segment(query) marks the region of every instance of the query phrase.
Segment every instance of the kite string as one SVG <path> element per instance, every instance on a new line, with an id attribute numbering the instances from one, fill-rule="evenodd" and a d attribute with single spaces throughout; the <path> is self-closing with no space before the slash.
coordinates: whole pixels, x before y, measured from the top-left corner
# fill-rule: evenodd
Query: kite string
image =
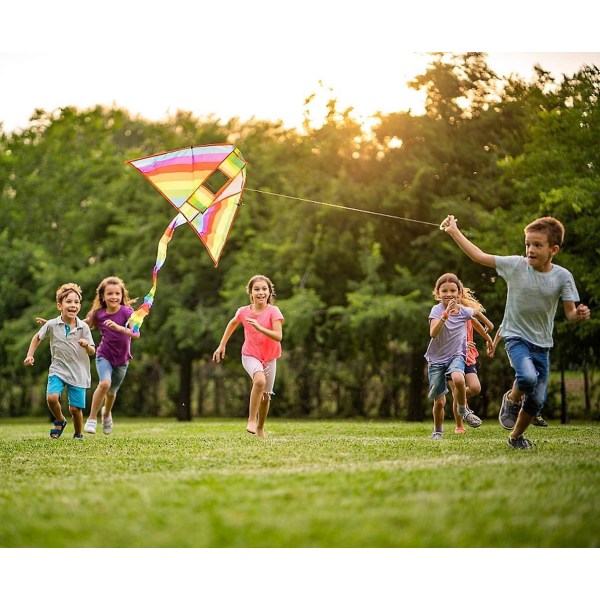
<path id="1" fill-rule="evenodd" d="M 334 208 L 342 209 L 357 212 L 385 217 L 430 225 L 437 227 L 439 227 L 439 223 L 433 223 L 415 219 L 366 210 L 353 207 L 349 207 L 305 198 L 292 196 L 245 187 L 246 190 L 269 195 L 279 196 L 284 198 L 298 200 L 315 204 L 318 204 Z"/>

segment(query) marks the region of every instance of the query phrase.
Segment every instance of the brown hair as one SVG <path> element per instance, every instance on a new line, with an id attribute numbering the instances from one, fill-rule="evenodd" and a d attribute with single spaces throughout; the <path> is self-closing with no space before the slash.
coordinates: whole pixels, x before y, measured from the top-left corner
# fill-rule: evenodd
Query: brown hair
<path id="1" fill-rule="evenodd" d="M 560 221 L 552 217 L 542 217 L 535 220 L 526 226 L 524 230 L 525 234 L 532 232 L 537 232 L 546 234 L 550 246 L 561 246 L 564 239 L 564 227 Z"/>
<path id="2" fill-rule="evenodd" d="M 138 299 L 130 299 L 129 294 L 122 279 L 116 276 L 109 276 L 102 280 L 96 289 L 96 293 L 92 307 L 86 317 L 86 320 L 92 328 L 97 326 L 97 314 L 100 309 L 107 307 L 104 297 L 105 288 L 109 285 L 120 285 L 122 294 L 121 305 L 129 306 L 134 303 Z"/>
<path id="3" fill-rule="evenodd" d="M 275 289 L 273 284 L 269 278 L 263 275 L 257 274 L 252 277 L 249 281 L 246 287 L 246 291 L 252 301 L 251 291 L 254 284 L 257 280 L 263 280 L 267 283 L 269 290 L 269 298 L 267 299 L 267 303 L 274 304 L 276 294 Z"/>
<path id="4" fill-rule="evenodd" d="M 456 275 L 452 273 L 446 273 L 441 276 L 438 279 L 433 290 L 433 295 L 436 300 L 440 300 L 439 293 L 439 289 L 443 283 L 454 283 L 458 286 L 459 296 L 462 296 L 464 292 L 464 288 L 462 283 Z"/>
<path id="5" fill-rule="evenodd" d="M 82 297 L 82 291 L 79 285 L 75 283 L 65 283 L 58 288 L 56 292 L 56 302 L 61 303 L 69 294 L 73 292 L 77 294 L 81 303 Z"/>

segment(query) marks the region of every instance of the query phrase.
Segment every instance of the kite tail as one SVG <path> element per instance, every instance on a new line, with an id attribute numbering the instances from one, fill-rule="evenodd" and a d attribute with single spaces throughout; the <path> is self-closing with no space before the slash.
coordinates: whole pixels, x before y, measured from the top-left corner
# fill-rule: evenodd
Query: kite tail
<path id="1" fill-rule="evenodd" d="M 134 333 L 138 333 L 146 316 L 148 315 L 153 304 L 157 285 L 158 272 L 166 260 L 167 246 L 171 239 L 176 228 L 187 221 L 180 212 L 171 222 L 166 229 L 161 238 L 158 245 L 157 258 L 156 263 L 153 269 L 152 284 L 152 288 L 144 298 L 142 305 L 130 316 L 126 326 L 131 329 Z"/>

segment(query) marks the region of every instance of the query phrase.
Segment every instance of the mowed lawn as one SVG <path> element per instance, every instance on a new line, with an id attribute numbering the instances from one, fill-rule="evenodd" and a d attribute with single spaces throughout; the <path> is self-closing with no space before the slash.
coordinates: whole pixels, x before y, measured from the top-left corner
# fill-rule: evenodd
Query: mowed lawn
<path id="1" fill-rule="evenodd" d="M 326 547 L 598 547 L 600 543 L 600 425 L 586 422 L 564 426 L 552 421 L 547 429 L 530 428 L 535 447 L 532 451 L 514 451 L 506 445 L 507 433 L 491 418 L 479 429 L 457 437 L 447 420 L 445 440 L 430 441 L 431 423 L 270 420 L 265 440 L 248 434 L 243 420 L 196 420 L 188 424 L 169 420 L 119 419 L 117 415 L 113 435 L 86 435 L 85 441 L 72 440 L 72 421 L 61 439 L 54 441 L 47 436 L 51 425 L 41 420 L 0 420 L 0 547 L 151 547 L 156 548 L 177 547 Z"/>

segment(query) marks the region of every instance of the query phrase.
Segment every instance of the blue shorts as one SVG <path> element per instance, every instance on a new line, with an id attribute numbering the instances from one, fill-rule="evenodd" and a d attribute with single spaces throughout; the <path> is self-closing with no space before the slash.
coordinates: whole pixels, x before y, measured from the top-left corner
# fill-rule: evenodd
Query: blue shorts
<path id="1" fill-rule="evenodd" d="M 454 356 L 449 363 L 429 363 L 428 368 L 429 390 L 428 397 L 433 398 L 437 398 L 449 392 L 448 388 L 446 384 L 446 375 L 449 375 L 453 372 L 460 372 L 464 374 L 465 370 L 465 358 L 462 356 Z"/>
<path id="2" fill-rule="evenodd" d="M 125 377 L 128 368 L 128 364 L 120 366 L 114 366 L 104 357 L 97 355 L 95 360 L 98 376 L 100 381 L 110 381 L 111 383 L 109 391 L 114 394 L 118 391 Z"/>
<path id="3" fill-rule="evenodd" d="M 86 405 L 86 388 L 74 386 L 64 382 L 61 378 L 54 374 L 49 375 L 47 387 L 47 395 L 56 394 L 60 397 L 61 394 L 64 388 L 67 387 L 68 401 L 69 405 L 81 409 L 85 409 Z"/>

